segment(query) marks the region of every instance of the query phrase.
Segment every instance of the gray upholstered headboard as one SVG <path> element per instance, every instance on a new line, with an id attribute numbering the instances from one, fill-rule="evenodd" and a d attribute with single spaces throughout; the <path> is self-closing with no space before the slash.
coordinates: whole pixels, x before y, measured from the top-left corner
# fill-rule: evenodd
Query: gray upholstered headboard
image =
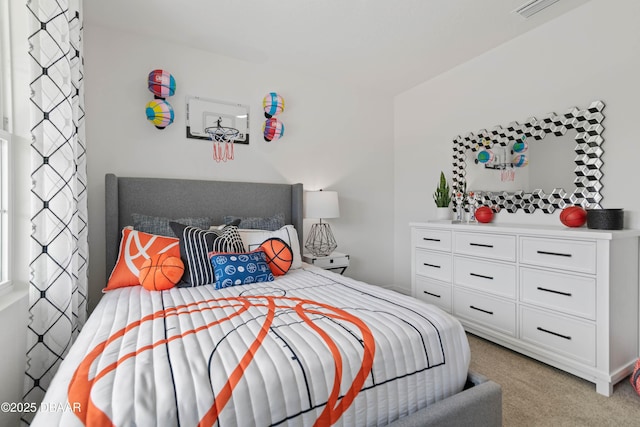
<path id="1" fill-rule="evenodd" d="M 106 270 L 109 275 L 117 260 L 122 227 L 133 225 L 132 213 L 172 218 L 199 217 L 210 217 L 214 223 L 222 224 L 222 216 L 229 215 L 252 217 L 269 217 L 281 212 L 285 213 L 285 223 L 294 225 L 298 232 L 298 237 L 302 249 L 303 211 L 303 184 L 276 184 L 156 178 L 139 178 L 119 177 L 108 173 L 105 177 L 106 217 Z"/>

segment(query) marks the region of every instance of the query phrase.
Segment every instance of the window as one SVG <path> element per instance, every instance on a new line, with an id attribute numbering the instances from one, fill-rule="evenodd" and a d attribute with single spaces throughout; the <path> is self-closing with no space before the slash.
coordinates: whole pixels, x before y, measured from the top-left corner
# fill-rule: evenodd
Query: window
<path id="1" fill-rule="evenodd" d="M 8 1 L 6 0 L 0 0 L 0 130 L 8 130 L 8 121 L 7 116 L 8 105 L 10 98 L 10 92 L 11 61 L 10 30 L 9 15 L 10 11 Z"/>
<path id="2" fill-rule="evenodd" d="M 10 179 L 11 175 L 10 170 L 10 144 L 11 136 L 6 132 L 0 129 L 0 292 L 10 286 L 10 259 L 11 253 L 9 249 L 11 241 L 11 217 L 10 208 L 11 204 Z"/>
<path id="3" fill-rule="evenodd" d="M 12 235 L 11 211 L 12 201 L 11 178 L 13 173 L 11 169 L 12 162 L 11 157 L 11 137 L 12 127 L 9 119 L 11 108 L 11 89 L 12 85 L 11 76 L 11 48 L 10 44 L 11 36 L 9 16 L 11 11 L 8 0 L 0 0 L 0 294 L 11 289 Z"/>

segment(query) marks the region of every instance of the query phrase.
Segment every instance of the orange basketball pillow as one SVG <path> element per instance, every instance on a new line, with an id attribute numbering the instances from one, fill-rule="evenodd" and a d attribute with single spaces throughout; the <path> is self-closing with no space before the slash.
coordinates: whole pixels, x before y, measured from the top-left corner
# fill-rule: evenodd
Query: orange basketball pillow
<path id="1" fill-rule="evenodd" d="M 184 272 L 184 265 L 181 259 L 167 253 L 164 253 L 153 256 L 144 262 L 140 270 L 139 280 L 142 286 L 147 290 L 158 291 L 169 289 L 176 285 L 180 280 Z"/>
<path id="2" fill-rule="evenodd" d="M 279 238 L 271 238 L 264 241 L 259 247 L 265 252 L 267 263 L 270 268 L 273 275 L 276 276 L 280 276 L 286 274 L 289 270 L 293 261 L 293 254 L 290 246 L 283 240 Z"/>
<path id="3" fill-rule="evenodd" d="M 180 257 L 179 239 L 154 235 L 135 230 L 123 229 L 118 258 L 116 264 L 109 278 L 105 291 L 128 286 L 135 286 L 140 284 L 139 277 L 140 269 L 146 260 L 157 254 L 166 253 L 173 256 Z"/>

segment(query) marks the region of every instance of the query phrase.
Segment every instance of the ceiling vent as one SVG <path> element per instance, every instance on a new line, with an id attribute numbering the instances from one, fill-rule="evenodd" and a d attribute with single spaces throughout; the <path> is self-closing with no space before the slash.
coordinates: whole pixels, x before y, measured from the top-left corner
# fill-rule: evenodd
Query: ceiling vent
<path id="1" fill-rule="evenodd" d="M 528 18 L 546 8 L 559 1 L 560 0 L 531 0 L 514 10 L 514 12 L 520 15 L 524 18 Z"/>

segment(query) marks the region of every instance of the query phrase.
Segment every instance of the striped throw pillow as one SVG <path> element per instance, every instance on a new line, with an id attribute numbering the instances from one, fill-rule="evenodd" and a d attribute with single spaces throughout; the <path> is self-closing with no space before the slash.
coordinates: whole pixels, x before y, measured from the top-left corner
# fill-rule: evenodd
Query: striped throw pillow
<path id="1" fill-rule="evenodd" d="M 214 269 L 209 260 L 209 252 L 224 252 L 235 253 L 246 252 L 236 226 L 228 226 L 220 230 L 206 230 L 174 222 L 169 222 L 173 232 L 178 236 L 180 248 L 180 255 L 185 267 L 185 272 L 180 286 L 190 287 L 216 283 Z"/>

